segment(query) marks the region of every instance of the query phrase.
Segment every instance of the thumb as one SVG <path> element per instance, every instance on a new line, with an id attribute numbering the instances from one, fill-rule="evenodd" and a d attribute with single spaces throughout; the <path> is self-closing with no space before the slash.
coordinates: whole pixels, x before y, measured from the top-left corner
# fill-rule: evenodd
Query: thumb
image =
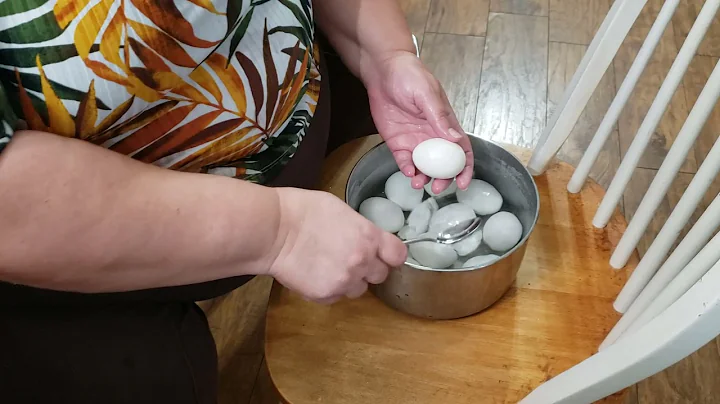
<path id="1" fill-rule="evenodd" d="M 396 236 L 387 232 L 382 232 L 382 236 L 380 237 L 378 249 L 378 257 L 390 267 L 397 267 L 403 264 L 407 257 L 407 246 Z"/>

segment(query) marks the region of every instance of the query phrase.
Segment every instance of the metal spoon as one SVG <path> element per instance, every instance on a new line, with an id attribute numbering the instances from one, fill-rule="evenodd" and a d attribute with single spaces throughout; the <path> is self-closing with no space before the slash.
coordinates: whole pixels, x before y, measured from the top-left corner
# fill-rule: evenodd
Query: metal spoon
<path id="1" fill-rule="evenodd" d="M 456 224 L 441 232 L 436 235 L 426 234 L 419 237 L 406 240 L 403 241 L 404 244 L 411 244 L 419 242 L 428 241 L 444 244 L 453 244 L 463 240 L 473 234 L 480 227 L 481 219 L 482 218 L 478 217 L 477 218 L 463 221 Z"/>

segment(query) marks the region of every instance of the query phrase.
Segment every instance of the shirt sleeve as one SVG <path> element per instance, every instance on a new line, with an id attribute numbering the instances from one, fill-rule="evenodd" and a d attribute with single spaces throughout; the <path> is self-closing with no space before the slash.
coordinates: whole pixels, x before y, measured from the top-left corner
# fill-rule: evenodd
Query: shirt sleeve
<path id="1" fill-rule="evenodd" d="M 5 89 L 1 83 L 0 86 L 0 154 L 11 140 L 17 125 L 18 119 L 12 108 L 12 107 L 6 95 Z"/>

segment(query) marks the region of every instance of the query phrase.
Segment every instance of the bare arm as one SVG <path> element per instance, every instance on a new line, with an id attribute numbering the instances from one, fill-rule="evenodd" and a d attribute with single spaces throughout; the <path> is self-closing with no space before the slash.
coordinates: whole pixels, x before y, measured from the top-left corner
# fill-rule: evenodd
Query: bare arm
<path id="1" fill-rule="evenodd" d="M 372 67 L 398 52 L 416 52 L 411 33 L 406 22 L 404 14 L 396 0 L 314 0 L 314 10 L 317 23 L 327 35 L 328 39 L 336 49 L 350 70 L 367 84 L 372 78 Z"/>
<path id="2" fill-rule="evenodd" d="M 210 175 L 181 173 L 148 165 L 88 143 L 40 132 L 20 131 L 0 155 L 0 280 L 52 289 L 91 292 L 120 291 L 194 283 L 237 275 L 264 273 L 272 263 L 272 251 L 280 247 L 276 245 L 280 220 L 280 204 L 276 190 L 233 179 Z"/>

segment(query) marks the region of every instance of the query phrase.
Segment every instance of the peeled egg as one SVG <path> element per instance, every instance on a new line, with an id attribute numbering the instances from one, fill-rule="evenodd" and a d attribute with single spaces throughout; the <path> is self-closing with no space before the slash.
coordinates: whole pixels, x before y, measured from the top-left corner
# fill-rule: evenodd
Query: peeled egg
<path id="1" fill-rule="evenodd" d="M 472 208 L 459 203 L 455 203 L 443 207 L 433 214 L 429 224 L 429 233 L 436 234 L 442 232 L 455 225 L 463 221 L 474 219 L 476 216 Z"/>
<path id="2" fill-rule="evenodd" d="M 479 267 L 487 264 L 499 258 L 499 256 L 492 254 L 482 255 L 473 257 L 467 260 L 463 265 L 463 267 L 468 268 Z"/>
<path id="3" fill-rule="evenodd" d="M 387 198 L 398 205 L 403 211 L 410 211 L 422 202 L 422 199 L 424 194 L 423 189 L 414 189 L 411 185 L 411 178 L 405 176 L 402 172 L 398 171 L 389 177 L 385 184 L 385 193 Z"/>
<path id="4" fill-rule="evenodd" d="M 372 222 L 379 227 L 388 232 L 395 233 L 399 231 L 404 226 L 404 215 L 401 208 L 398 205 L 387 199 L 378 197 L 371 197 L 361 203 L 358 210 L 360 214 Z"/>
<path id="5" fill-rule="evenodd" d="M 421 265 L 431 268 L 438 269 L 448 268 L 457 260 L 458 256 L 454 249 L 448 245 L 431 242 L 420 242 L 409 245 L 409 251 L 413 258 L 418 261 Z"/>
<path id="6" fill-rule="evenodd" d="M 422 265 L 419 262 L 412 258 L 413 257 L 408 256 L 406 260 L 406 263 L 408 263 L 416 265 Z"/>
<path id="7" fill-rule="evenodd" d="M 477 250 L 480 246 L 483 239 L 483 235 L 482 231 L 478 229 L 468 237 L 452 245 L 456 252 L 461 256 L 466 256 L 471 254 Z"/>
<path id="8" fill-rule="evenodd" d="M 444 179 L 451 179 L 457 176 L 464 169 L 466 162 L 466 158 L 464 150 L 457 144 L 441 138 L 433 138 L 422 142 L 415 147 L 412 154 L 412 158 L 413 162 L 419 171 L 431 178 Z"/>
<path id="9" fill-rule="evenodd" d="M 447 189 L 437 194 L 432 191 L 432 179 L 429 183 L 424 186 L 426 192 L 430 195 L 437 198 L 442 198 L 448 195 L 450 195 L 454 193 L 458 190 L 458 187 L 455 181 L 454 181 L 449 185 Z"/>
<path id="10" fill-rule="evenodd" d="M 457 269 L 463 268 L 464 263 L 462 261 L 458 260 L 459 261 L 455 261 L 452 265 L 452 268 Z"/>
<path id="11" fill-rule="evenodd" d="M 503 252 L 513 248 L 521 239 L 523 230 L 522 225 L 515 215 L 509 212 L 498 212 L 489 218 L 485 224 L 483 231 L 485 243 L 493 250 Z"/>
<path id="12" fill-rule="evenodd" d="M 462 203 L 471 207 L 479 215 L 489 215 L 498 212 L 501 208 L 503 203 L 503 199 L 501 195 L 493 185 L 481 180 L 473 179 L 466 190 L 457 189 L 456 195 L 458 202 Z"/>

